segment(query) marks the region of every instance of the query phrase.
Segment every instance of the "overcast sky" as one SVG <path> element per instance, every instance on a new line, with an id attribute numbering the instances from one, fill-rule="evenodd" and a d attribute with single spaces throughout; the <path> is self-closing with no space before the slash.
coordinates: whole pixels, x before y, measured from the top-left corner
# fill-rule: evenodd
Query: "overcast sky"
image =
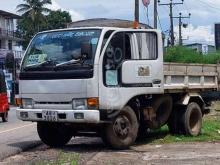
<path id="1" fill-rule="evenodd" d="M 174 16 L 178 16 L 179 12 L 183 12 L 183 16 L 188 16 L 189 11 L 192 14 L 191 19 L 186 19 L 182 22 L 189 24 L 188 28 L 183 30 L 183 38 L 189 40 L 184 40 L 185 43 L 189 43 L 198 42 L 205 43 L 214 44 L 214 23 L 220 22 L 220 0 L 185 0 L 183 5 L 178 5 L 174 6 Z M 49 7 L 52 9 L 61 9 L 69 11 L 71 13 L 73 21 L 91 18 L 113 18 L 133 20 L 134 6 L 134 0 L 76 0 L 52 0 L 53 4 Z M 157 27 L 163 31 L 167 31 L 169 28 L 169 8 L 165 6 L 159 6 L 158 9 L 160 23 Z M 147 15 L 147 10 L 141 3 L 140 8 L 140 17 L 141 22 L 146 23 L 153 25 L 153 0 L 151 1 L 148 12 L 148 18 Z M 0 10 L 4 10 L 16 13 L 16 6 L 21 3 L 23 3 L 23 0 L 0 0 Z M 176 35 L 178 38 L 178 20 L 175 20 L 175 27 Z M 170 2 L 170 0 L 161 0 L 161 3 L 166 3 Z M 181 2 L 181 0 L 172 0 L 175 2 Z"/>

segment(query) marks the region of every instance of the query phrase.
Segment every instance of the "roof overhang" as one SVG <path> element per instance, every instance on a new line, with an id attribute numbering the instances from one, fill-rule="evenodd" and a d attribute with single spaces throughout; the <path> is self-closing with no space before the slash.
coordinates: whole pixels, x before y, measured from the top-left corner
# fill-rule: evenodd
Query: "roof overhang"
<path id="1" fill-rule="evenodd" d="M 21 19 L 21 16 L 8 12 L 1 10 L 0 11 L 0 16 L 2 16 L 6 18 L 17 19 Z"/>

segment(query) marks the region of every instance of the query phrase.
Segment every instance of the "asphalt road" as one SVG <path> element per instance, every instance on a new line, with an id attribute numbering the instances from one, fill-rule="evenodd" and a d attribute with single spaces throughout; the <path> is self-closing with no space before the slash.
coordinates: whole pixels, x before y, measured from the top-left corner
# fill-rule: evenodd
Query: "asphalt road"
<path id="1" fill-rule="evenodd" d="M 12 107 L 10 111 L 9 112 L 9 120 L 7 123 L 3 123 L 1 119 L 0 120 L 0 160 L 1 160 L 9 156 L 17 154 L 25 150 L 38 145 L 41 144 L 41 143 L 37 134 L 36 129 L 36 125 L 35 123 L 19 121 L 16 117 L 16 107 Z"/>

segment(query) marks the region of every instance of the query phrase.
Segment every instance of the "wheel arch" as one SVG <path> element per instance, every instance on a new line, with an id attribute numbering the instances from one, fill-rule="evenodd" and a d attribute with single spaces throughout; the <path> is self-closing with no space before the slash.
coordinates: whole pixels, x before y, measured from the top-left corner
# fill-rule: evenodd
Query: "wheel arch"
<path id="1" fill-rule="evenodd" d="M 128 101 L 125 106 L 130 106 L 133 110 L 135 113 L 137 117 L 138 121 L 141 121 L 142 116 L 140 115 L 143 115 L 141 111 L 142 109 L 143 111 L 143 107 L 152 107 L 156 101 L 160 100 L 161 98 L 165 98 L 169 97 L 173 103 L 173 101 L 172 96 L 168 94 L 160 94 L 156 95 L 139 95 L 135 96 Z"/>
<path id="2" fill-rule="evenodd" d="M 138 95 L 136 96 L 135 96 L 128 101 L 125 106 L 130 106 L 135 113 L 138 120 L 139 122 L 141 119 L 141 115 L 140 108 L 141 104 L 140 106 L 140 101 L 141 97 L 144 97 L 144 95 Z"/>
<path id="3" fill-rule="evenodd" d="M 200 107 L 202 111 L 202 113 L 204 113 L 205 107 L 205 102 L 201 96 L 200 94 L 196 93 L 188 93 L 182 97 L 182 99 L 177 103 L 180 105 L 187 106 L 189 103 L 193 102 L 197 103 Z"/>

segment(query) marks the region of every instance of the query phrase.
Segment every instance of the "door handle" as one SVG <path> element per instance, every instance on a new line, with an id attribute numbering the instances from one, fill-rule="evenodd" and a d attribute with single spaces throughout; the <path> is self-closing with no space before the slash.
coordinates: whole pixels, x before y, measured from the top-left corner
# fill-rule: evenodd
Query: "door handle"
<path id="1" fill-rule="evenodd" d="M 161 84 L 162 81 L 158 79 L 154 79 L 156 80 L 153 80 L 153 84 Z"/>

